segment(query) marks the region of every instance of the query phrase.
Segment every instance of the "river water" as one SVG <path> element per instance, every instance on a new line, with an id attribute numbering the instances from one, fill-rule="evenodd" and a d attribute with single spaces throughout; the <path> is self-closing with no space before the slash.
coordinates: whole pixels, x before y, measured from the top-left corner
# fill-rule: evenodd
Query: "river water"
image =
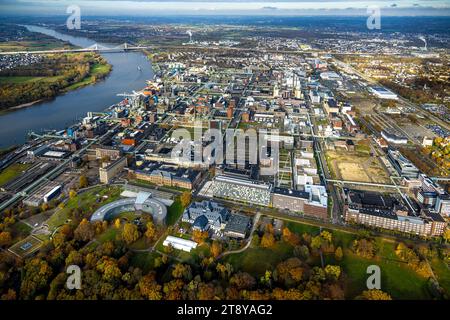
<path id="1" fill-rule="evenodd" d="M 122 99 L 116 95 L 120 93 L 129 92 L 140 89 L 145 86 L 145 81 L 153 78 L 153 72 L 150 61 L 140 52 L 121 52 L 119 53 L 102 53 L 103 57 L 111 64 L 113 69 L 106 79 L 95 84 L 78 89 L 57 97 L 52 100 L 39 103 L 35 105 L 0 115 L 0 148 L 6 147 L 25 142 L 29 131 L 40 132 L 51 129 L 62 130 L 74 123 L 78 119 L 84 117 L 88 111 L 101 111 Z M 75 37 L 59 33 L 47 28 L 32 26 L 26 26 L 30 31 L 43 33 L 68 42 L 76 46 L 85 47 L 91 46 L 95 41 L 81 37 Z"/>

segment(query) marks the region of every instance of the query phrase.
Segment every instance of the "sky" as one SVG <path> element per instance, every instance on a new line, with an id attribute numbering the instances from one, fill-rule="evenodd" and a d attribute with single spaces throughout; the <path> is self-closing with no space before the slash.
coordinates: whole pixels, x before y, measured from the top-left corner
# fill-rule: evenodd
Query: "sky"
<path id="1" fill-rule="evenodd" d="M 441 15 L 450 16 L 450 0 L 387 0 L 371 1 L 361 0 L 357 1 L 331 0 L 252 0 L 248 1 L 238 0 L 135 0 L 128 1 L 118 0 L 0 0 L 0 15 L 66 15 L 67 8 L 71 5 L 79 5 L 82 15 L 102 15 L 106 16 L 131 15 L 219 15 L 224 14 L 249 15 L 367 15 L 367 8 L 373 6 L 379 7 L 383 15 Z"/>

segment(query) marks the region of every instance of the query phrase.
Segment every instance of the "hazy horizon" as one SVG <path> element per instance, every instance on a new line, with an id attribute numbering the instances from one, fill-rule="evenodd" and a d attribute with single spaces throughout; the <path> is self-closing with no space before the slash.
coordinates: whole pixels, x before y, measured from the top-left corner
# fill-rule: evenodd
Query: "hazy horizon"
<path id="1" fill-rule="evenodd" d="M 125 15 L 132 16 L 207 15 L 263 15 L 286 16 L 325 15 L 359 16 L 367 15 L 367 7 L 372 6 L 379 6 L 382 14 L 388 16 L 450 16 L 450 0 L 403 0 L 393 1 L 389 0 L 375 1 L 357 1 L 327 0 L 323 1 L 297 0 L 261 0 L 248 2 L 239 0 L 190 0 L 180 1 L 166 0 L 158 1 L 136 0 L 129 1 L 117 0 L 82 0 L 78 1 L 70 0 L 0 0 L 0 9 L 1 15 L 23 16 L 28 15 L 32 16 L 41 15 L 67 15 L 66 10 L 69 5 L 78 5 L 81 9 L 83 15 L 90 16 L 121 16 Z"/>

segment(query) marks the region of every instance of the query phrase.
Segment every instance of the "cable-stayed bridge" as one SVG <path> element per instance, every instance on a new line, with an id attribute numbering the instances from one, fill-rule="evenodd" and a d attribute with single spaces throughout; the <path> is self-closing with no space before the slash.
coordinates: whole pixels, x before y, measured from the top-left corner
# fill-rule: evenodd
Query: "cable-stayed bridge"
<path id="1" fill-rule="evenodd" d="M 124 43 L 117 46 L 112 47 L 104 46 L 96 43 L 88 47 L 84 48 L 61 49 L 30 51 L 20 51 L 0 52 L 0 55 L 28 54 L 44 54 L 59 53 L 82 52 L 107 52 L 107 53 L 131 51 L 137 50 L 148 49 L 152 49 L 153 47 L 140 46 L 140 45 L 136 46 L 128 43 Z"/>

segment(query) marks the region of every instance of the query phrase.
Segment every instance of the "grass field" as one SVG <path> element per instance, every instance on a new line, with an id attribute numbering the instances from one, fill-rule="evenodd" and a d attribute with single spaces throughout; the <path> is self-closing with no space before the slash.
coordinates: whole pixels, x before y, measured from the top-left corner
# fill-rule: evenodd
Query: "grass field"
<path id="1" fill-rule="evenodd" d="M 32 229 L 30 226 L 25 223 L 21 221 L 19 221 L 10 226 L 13 236 L 14 239 L 22 239 L 29 235 Z"/>
<path id="2" fill-rule="evenodd" d="M 292 256 L 292 246 L 283 242 L 277 242 L 273 248 L 251 247 L 241 253 L 228 255 L 224 259 L 225 262 L 232 264 L 235 270 L 239 270 L 247 272 L 258 277 L 263 276 L 266 270 L 273 270 L 278 263 Z"/>
<path id="3" fill-rule="evenodd" d="M 97 241 L 101 243 L 107 242 L 108 241 L 112 241 L 113 243 L 116 239 L 119 232 L 119 229 L 117 229 L 114 227 L 110 227 L 104 232 L 98 236 L 96 238 Z"/>
<path id="4" fill-rule="evenodd" d="M 28 169 L 30 166 L 30 164 L 24 164 L 16 163 L 12 165 L 3 170 L 0 174 L 0 186 L 5 184 L 17 177 L 24 171 Z"/>
<path id="5" fill-rule="evenodd" d="M 426 289 L 427 278 L 421 277 L 404 263 L 398 260 L 395 254 L 395 244 L 377 238 L 379 250 L 376 258 L 372 259 L 366 259 L 358 256 L 346 247 L 344 249 L 344 257 L 342 261 L 336 262 L 333 256 L 325 256 L 325 262 L 329 264 L 340 264 L 346 275 L 346 285 L 345 292 L 347 297 L 355 297 L 363 291 L 367 289 L 366 282 L 369 275 L 367 273 L 367 267 L 371 265 L 376 265 L 380 267 L 381 271 L 381 289 L 389 294 L 395 299 L 428 299 L 430 296 Z"/>
<path id="6" fill-rule="evenodd" d="M 91 214 L 98 208 L 108 203 L 119 199 L 122 188 L 115 186 L 105 186 L 107 187 L 99 186 L 101 187 L 94 188 L 90 190 L 78 195 L 71 200 L 70 198 L 63 209 L 58 209 L 47 222 L 51 231 L 52 230 L 65 223 L 69 217 L 69 213 L 71 209 L 80 208 L 83 212 L 87 212 Z M 97 199 L 101 199 L 101 201 L 97 203 Z M 103 196 L 107 196 L 109 198 L 103 198 Z"/>
<path id="7" fill-rule="evenodd" d="M 208 256 L 210 251 L 210 249 L 209 244 L 205 243 L 201 245 L 199 245 L 194 249 L 191 250 L 191 252 L 187 252 L 180 250 L 174 249 L 174 250 L 170 255 L 177 258 L 182 262 L 185 263 L 194 264 L 198 264 L 202 258 Z"/>
<path id="8" fill-rule="evenodd" d="M 49 82 L 49 83 L 58 81 L 63 77 L 61 76 L 43 77 L 23 76 L 2 76 L 4 77 L 0 77 L 0 84 L 19 84 L 23 83 L 40 82 Z"/>
<path id="9" fill-rule="evenodd" d="M 174 203 L 168 208 L 167 217 L 167 221 L 166 219 L 167 225 L 173 225 L 179 219 L 182 214 L 184 210 L 184 208 L 181 203 L 180 199 L 179 198 L 174 201 Z"/>
<path id="10" fill-rule="evenodd" d="M 366 259 L 356 255 L 351 249 L 353 241 L 357 238 L 356 234 L 332 230 L 327 230 L 332 233 L 335 247 L 342 246 L 344 253 L 343 261 L 336 261 L 334 254 L 324 255 L 324 264 L 339 264 L 344 271 L 345 291 L 346 298 L 352 299 L 367 289 L 366 282 L 368 277 L 367 270 L 368 265 L 378 265 L 381 270 L 381 289 L 389 294 L 395 299 L 427 299 L 431 298 L 427 288 L 427 279 L 421 276 L 397 258 L 395 251 L 396 243 L 380 238 L 375 238 L 379 252 L 374 259 Z M 224 261 L 231 263 L 235 269 L 245 271 L 259 277 L 267 270 L 273 270 L 279 262 L 293 256 L 291 245 L 278 241 L 274 248 L 270 249 L 258 247 L 251 247 L 242 253 L 225 256 Z M 450 273 L 448 268 L 442 260 L 436 258 L 430 263 L 440 283 L 447 291 L 450 284 Z M 286 222 L 286 226 L 293 232 L 299 234 L 308 233 L 314 236 L 319 234 L 320 228 L 300 223 Z M 307 261 L 312 266 L 320 266 L 321 262 L 316 256 Z"/>
<path id="11" fill-rule="evenodd" d="M 434 273 L 438 280 L 440 285 L 445 289 L 447 293 L 450 293 L 450 269 L 448 265 L 443 261 L 437 257 L 435 256 L 430 262 L 431 265 Z"/>

